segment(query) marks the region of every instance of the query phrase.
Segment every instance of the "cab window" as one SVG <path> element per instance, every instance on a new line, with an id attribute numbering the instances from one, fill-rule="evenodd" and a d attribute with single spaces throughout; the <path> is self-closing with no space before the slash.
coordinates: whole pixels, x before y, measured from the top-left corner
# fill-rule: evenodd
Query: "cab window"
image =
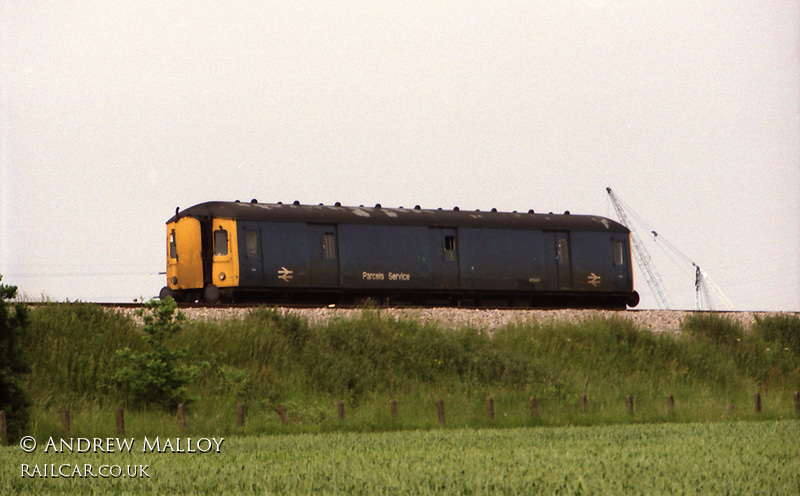
<path id="1" fill-rule="evenodd" d="M 173 259 L 177 259 L 177 251 L 176 244 L 175 231 L 171 229 L 169 236 L 169 257 Z"/>
<path id="2" fill-rule="evenodd" d="M 624 265 L 624 249 L 622 241 L 614 241 L 614 265 Z"/>
<path id="3" fill-rule="evenodd" d="M 214 255 L 219 256 L 223 256 L 228 254 L 228 231 L 223 229 L 218 230 L 214 231 Z"/>

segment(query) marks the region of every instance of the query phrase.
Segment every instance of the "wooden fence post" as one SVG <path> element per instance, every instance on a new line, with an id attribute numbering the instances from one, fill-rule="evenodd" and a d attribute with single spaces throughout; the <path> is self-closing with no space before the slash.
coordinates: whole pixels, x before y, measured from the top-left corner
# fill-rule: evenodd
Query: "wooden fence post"
<path id="1" fill-rule="evenodd" d="M 283 424 L 288 425 L 289 423 L 288 415 L 285 406 L 281 404 L 279 404 L 277 408 L 277 412 Z"/>
<path id="2" fill-rule="evenodd" d="M 754 407 L 755 413 L 761 413 L 762 409 L 762 405 L 760 391 L 759 393 L 758 391 L 754 393 Z"/>
<path id="3" fill-rule="evenodd" d="M 116 431 L 118 436 L 124 437 L 125 433 L 124 418 L 124 411 L 122 406 L 117 406 L 116 409 L 115 420 L 116 418 Z"/>
<path id="4" fill-rule="evenodd" d="M 345 407 L 343 402 L 340 401 L 337 403 L 338 417 L 341 421 L 345 419 Z"/>
<path id="5" fill-rule="evenodd" d="M 71 437 L 70 415 L 68 410 L 64 409 L 61 413 L 62 427 L 63 437 L 67 438 Z"/>
<path id="6" fill-rule="evenodd" d="M 237 403 L 237 421 L 238 427 L 243 428 L 245 424 L 245 404 L 241 402 Z"/>
<path id="7" fill-rule="evenodd" d="M 6 414 L 4 410 L 0 410 L 0 446 L 7 445 L 7 429 Z"/>
<path id="8" fill-rule="evenodd" d="M 673 394 L 668 394 L 667 397 L 667 410 L 669 415 L 673 415 L 674 413 L 674 398 Z"/>
<path id="9" fill-rule="evenodd" d="M 588 399 L 586 394 L 581 394 L 580 399 L 580 408 L 583 413 L 587 413 L 588 409 Z"/>
<path id="10" fill-rule="evenodd" d="M 634 404 L 633 397 L 631 394 L 627 394 L 626 397 L 626 408 L 629 415 L 633 416 L 634 414 Z"/>
<path id="11" fill-rule="evenodd" d="M 536 416 L 538 416 L 538 401 L 536 397 L 532 395 L 529 399 L 529 403 L 531 414 L 531 415 Z"/>
<path id="12" fill-rule="evenodd" d="M 488 416 L 490 420 L 494 420 L 495 418 L 495 414 L 494 401 L 492 396 L 488 396 L 486 400 L 487 412 Z"/>
<path id="13" fill-rule="evenodd" d="M 397 403 L 395 399 L 390 399 L 389 402 L 391 415 L 393 419 L 396 419 L 398 415 L 398 408 Z"/>
<path id="14" fill-rule="evenodd" d="M 800 391 L 796 391 L 795 390 L 794 395 L 795 413 L 800 415 Z"/>
<path id="15" fill-rule="evenodd" d="M 439 398 L 436 403 L 437 407 L 437 411 L 439 422 L 443 427 L 445 424 L 445 415 L 443 399 Z"/>
<path id="16" fill-rule="evenodd" d="M 184 403 L 180 403 L 177 410 L 178 416 L 179 429 L 182 433 L 186 430 L 187 424 L 186 411 L 186 407 Z"/>

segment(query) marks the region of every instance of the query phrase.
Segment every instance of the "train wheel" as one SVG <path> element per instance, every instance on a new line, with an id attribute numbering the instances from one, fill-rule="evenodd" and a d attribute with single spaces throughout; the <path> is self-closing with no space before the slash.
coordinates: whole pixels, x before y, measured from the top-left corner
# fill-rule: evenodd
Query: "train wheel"
<path id="1" fill-rule="evenodd" d="M 639 304 L 640 300 L 640 296 L 639 296 L 638 292 L 634 291 L 628 298 L 627 302 L 626 302 L 629 307 L 635 307 Z"/>
<path id="2" fill-rule="evenodd" d="M 219 288 L 213 284 L 209 284 L 209 285 L 205 287 L 204 291 L 203 298 L 206 303 L 214 304 L 219 302 L 221 294 Z"/>

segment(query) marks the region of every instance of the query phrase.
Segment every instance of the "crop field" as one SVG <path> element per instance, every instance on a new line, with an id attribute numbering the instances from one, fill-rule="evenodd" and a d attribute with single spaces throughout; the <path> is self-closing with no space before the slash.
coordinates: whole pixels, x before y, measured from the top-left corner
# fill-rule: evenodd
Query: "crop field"
<path id="1" fill-rule="evenodd" d="M 179 448 L 174 437 L 167 446 L 167 439 L 135 439 L 121 453 L 112 440 L 112 452 L 103 452 L 107 444 L 80 452 L 76 443 L 72 452 L 57 452 L 58 444 L 47 451 L 46 440 L 28 454 L 18 445 L 1 448 L 0 494 L 389 494 L 689 494 L 800 495 L 800 453 L 797 441 L 800 430 L 797 420 L 784 421 L 627 425 L 501 429 L 456 429 L 371 433 L 329 433 L 227 438 L 218 445 L 194 439 L 188 447 L 184 437 Z M 194 446 L 195 453 L 176 452 Z"/>

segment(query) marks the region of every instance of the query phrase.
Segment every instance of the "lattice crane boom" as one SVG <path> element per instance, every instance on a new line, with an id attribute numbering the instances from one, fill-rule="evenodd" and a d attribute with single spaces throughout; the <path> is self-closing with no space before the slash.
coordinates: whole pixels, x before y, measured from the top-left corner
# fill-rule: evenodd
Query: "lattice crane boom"
<path id="1" fill-rule="evenodd" d="M 631 233 L 631 242 L 634 248 L 638 264 L 651 290 L 659 305 L 663 309 L 671 309 L 672 307 L 664 290 L 662 280 L 652 263 L 651 257 L 630 223 L 621 202 L 616 196 L 609 186 L 606 189 L 619 219 L 621 223 L 630 229 Z"/>

